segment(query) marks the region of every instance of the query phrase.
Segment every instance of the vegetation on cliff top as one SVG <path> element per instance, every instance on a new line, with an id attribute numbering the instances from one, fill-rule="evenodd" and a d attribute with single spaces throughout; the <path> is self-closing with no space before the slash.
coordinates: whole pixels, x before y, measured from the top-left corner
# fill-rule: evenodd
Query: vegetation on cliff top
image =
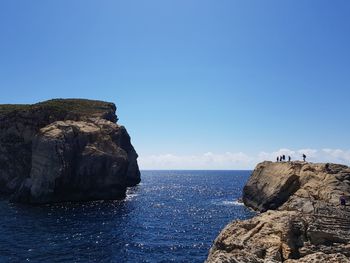
<path id="1" fill-rule="evenodd" d="M 112 110 L 115 111 L 115 106 L 113 103 L 101 101 L 84 99 L 54 99 L 45 101 L 34 104 L 0 104 L 0 114 L 4 114 L 15 111 L 24 111 L 31 110 L 48 109 L 56 111 L 72 112 L 81 115 L 85 115 L 92 114 L 101 113 Z"/>

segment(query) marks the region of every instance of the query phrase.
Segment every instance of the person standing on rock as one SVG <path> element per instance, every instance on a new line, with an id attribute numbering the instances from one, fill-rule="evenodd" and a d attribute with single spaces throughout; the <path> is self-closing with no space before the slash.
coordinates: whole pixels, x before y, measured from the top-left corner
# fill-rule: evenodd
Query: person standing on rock
<path id="1" fill-rule="evenodd" d="M 306 155 L 304 153 L 302 156 L 303 158 L 304 163 L 306 160 Z"/>
<path id="2" fill-rule="evenodd" d="M 291 162 L 291 156 L 288 156 L 288 162 Z"/>
<path id="3" fill-rule="evenodd" d="M 277 157 L 277 162 L 279 162 L 279 157 Z"/>
<path id="4" fill-rule="evenodd" d="M 345 210 L 346 204 L 346 197 L 344 193 L 341 193 L 343 194 L 339 197 L 340 204 Z"/>
<path id="5" fill-rule="evenodd" d="M 329 163 L 326 163 L 325 165 L 325 169 L 328 173 L 329 169 Z"/>
<path id="6" fill-rule="evenodd" d="M 284 154 L 282 157 L 284 162 L 286 158 Z"/>

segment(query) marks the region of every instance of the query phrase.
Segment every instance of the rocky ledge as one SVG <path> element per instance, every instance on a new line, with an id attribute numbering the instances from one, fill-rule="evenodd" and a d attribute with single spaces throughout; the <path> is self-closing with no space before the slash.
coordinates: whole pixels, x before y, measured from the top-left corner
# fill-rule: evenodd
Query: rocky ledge
<path id="1" fill-rule="evenodd" d="M 137 154 L 132 145 L 128 134 L 125 128 L 117 124 L 116 108 L 113 103 L 98 101 L 78 99 L 57 99 L 30 105 L 0 105 L 0 195 L 8 197 L 14 202 L 33 203 L 50 203 L 54 202 L 117 199 L 125 197 L 126 187 L 137 185 L 140 181 L 140 174 L 137 162 Z"/>
<path id="2" fill-rule="evenodd" d="M 209 253 L 206 263 L 231 262 L 269 263 L 280 262 L 290 263 L 303 262 L 350 262 L 350 207 L 339 207 L 339 197 L 343 194 L 348 197 L 350 196 L 350 168 L 344 165 L 332 164 L 316 164 L 301 162 L 284 162 L 280 163 L 264 162 L 258 164 L 243 190 L 243 200 L 246 205 L 260 212 L 252 219 L 241 221 L 235 221 L 226 226 L 216 239 Z"/>

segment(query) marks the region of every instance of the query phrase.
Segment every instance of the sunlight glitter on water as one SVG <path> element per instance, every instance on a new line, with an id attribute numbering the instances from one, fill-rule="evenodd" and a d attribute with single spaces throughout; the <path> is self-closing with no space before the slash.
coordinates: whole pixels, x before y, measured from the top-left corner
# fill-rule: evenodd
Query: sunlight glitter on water
<path id="1" fill-rule="evenodd" d="M 229 222 L 234 219 L 242 219 L 252 217 L 254 213 L 237 201 L 241 196 L 242 188 L 251 172 L 233 171 L 147 171 L 142 173 L 142 184 L 129 189 L 125 200 L 113 201 L 101 201 L 81 203 L 72 203 L 38 206 L 27 206 L 10 204 L 6 201 L 0 201 L 0 262 L 124 262 L 203 262 L 213 241 L 221 229 Z"/>

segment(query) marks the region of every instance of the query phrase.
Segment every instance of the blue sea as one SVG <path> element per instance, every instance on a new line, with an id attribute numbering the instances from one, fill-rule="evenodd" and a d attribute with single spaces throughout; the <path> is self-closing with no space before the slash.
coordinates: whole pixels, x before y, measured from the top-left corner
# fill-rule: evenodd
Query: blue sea
<path id="1" fill-rule="evenodd" d="M 203 262 L 206 258 L 212 243 L 223 227 L 232 220 L 250 218 L 255 214 L 238 202 L 244 185 L 250 175 L 251 171 L 142 171 L 142 184 L 128 190 L 128 195 L 126 199 L 121 201 L 105 201 L 34 206 L 11 204 L 4 200 L 0 200 L 0 262 L 133 262 Z"/>

